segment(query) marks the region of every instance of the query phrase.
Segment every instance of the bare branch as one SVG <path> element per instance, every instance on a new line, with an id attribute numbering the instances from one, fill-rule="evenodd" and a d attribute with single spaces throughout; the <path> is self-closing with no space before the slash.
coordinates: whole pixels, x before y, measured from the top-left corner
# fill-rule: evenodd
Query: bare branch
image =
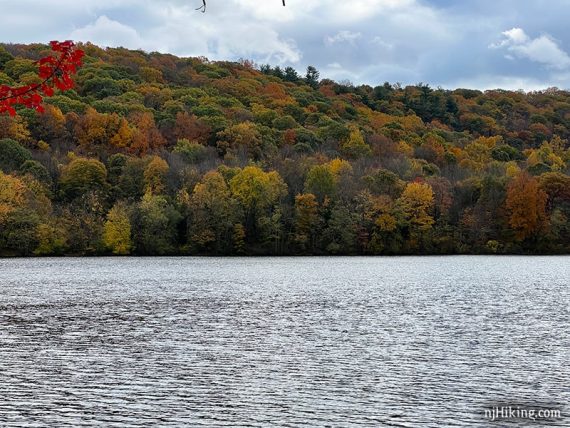
<path id="1" fill-rule="evenodd" d="M 195 9 L 198 10 L 205 14 L 206 10 L 206 0 L 201 0 L 203 1 L 203 5 L 198 8 Z M 284 6 L 286 6 L 285 0 L 282 0 L 283 7 Z"/>

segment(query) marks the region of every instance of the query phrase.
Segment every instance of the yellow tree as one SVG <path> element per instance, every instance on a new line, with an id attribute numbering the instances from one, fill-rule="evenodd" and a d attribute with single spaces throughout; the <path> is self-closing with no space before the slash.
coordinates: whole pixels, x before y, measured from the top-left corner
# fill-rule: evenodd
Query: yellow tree
<path id="1" fill-rule="evenodd" d="M 337 158 L 325 164 L 317 165 L 313 166 L 308 172 L 304 187 L 306 192 L 314 194 L 321 203 L 327 198 L 333 198 L 336 194 L 340 183 L 352 174 L 353 170 L 350 162 Z"/>
<path id="2" fill-rule="evenodd" d="M 111 145 L 118 148 L 128 148 L 132 143 L 133 135 L 133 131 L 128 122 L 125 118 L 121 118 L 120 121 L 119 127 L 117 131 L 110 141 Z"/>
<path id="3" fill-rule="evenodd" d="M 216 171 L 206 173 L 200 183 L 196 184 L 188 205 L 190 221 L 189 228 L 189 238 L 191 243 L 202 249 L 215 249 L 217 253 L 226 252 L 230 249 L 227 244 L 230 243 L 237 212 L 235 200 L 231 196 L 228 186 L 222 175 Z"/>
<path id="4" fill-rule="evenodd" d="M 545 142 L 537 149 L 530 149 L 524 152 L 527 156 L 527 163 L 529 167 L 533 167 L 539 164 L 544 164 L 549 166 L 552 171 L 559 171 L 564 169 L 566 165 L 565 161 L 555 152 L 551 144 Z M 558 145 L 561 143 L 554 143 Z"/>
<path id="5" fill-rule="evenodd" d="M 166 187 L 166 177 L 169 171 L 168 163 L 163 159 L 157 156 L 153 156 L 151 160 L 145 168 L 144 173 L 145 191 L 152 194 L 158 194 L 163 193 Z"/>
<path id="6" fill-rule="evenodd" d="M 462 160 L 461 165 L 464 167 L 468 167 L 475 170 L 480 170 L 484 168 L 487 163 L 491 161 L 492 149 L 501 141 L 501 137 L 480 137 L 475 140 L 466 146 L 463 155 L 468 157 Z"/>
<path id="7" fill-rule="evenodd" d="M 107 215 L 107 219 L 104 225 L 103 236 L 103 244 L 116 255 L 129 255 L 133 247 L 131 237 L 131 224 L 128 211 L 126 205 L 121 202 L 117 202 L 112 208 Z"/>
<path id="8" fill-rule="evenodd" d="M 369 145 L 365 142 L 361 132 L 357 127 L 351 127 L 349 138 L 345 142 L 341 144 L 341 150 L 344 155 L 350 158 L 354 159 L 370 155 L 372 151 Z"/>
<path id="9" fill-rule="evenodd" d="M 248 166 L 235 175 L 230 181 L 230 187 L 233 194 L 241 203 L 246 210 L 252 211 L 265 208 L 274 204 L 286 193 L 287 187 L 278 172 L 274 171 L 267 173 L 255 166 Z"/>
<path id="10" fill-rule="evenodd" d="M 22 143 L 30 142 L 30 132 L 26 120 L 21 116 L 11 117 L 7 115 L 0 115 L 0 139 L 6 138 L 10 138 Z"/>
<path id="11" fill-rule="evenodd" d="M 27 187 L 26 187 L 25 183 L 18 178 L 4 174 L 0 169 L 0 224 L 14 211 L 21 207 L 25 204 L 26 200 Z"/>
<path id="12" fill-rule="evenodd" d="M 88 107 L 82 116 L 73 115 L 69 116 L 71 118 L 70 122 L 75 125 L 73 127 L 73 132 L 77 140 L 79 145 L 91 149 L 97 146 L 104 146 L 109 143 L 119 126 L 120 119 L 117 114 L 110 114 L 100 113 L 91 107 Z"/>
<path id="13" fill-rule="evenodd" d="M 391 197 L 385 194 L 379 196 L 371 194 L 367 189 L 359 193 L 356 198 L 356 212 L 359 218 L 358 223 L 358 242 L 360 247 L 360 251 L 367 253 L 380 254 L 396 248 L 399 244 L 398 234 L 397 236 L 398 222 L 394 214 L 394 203 Z"/>
<path id="14" fill-rule="evenodd" d="M 337 158 L 328 163 L 327 166 L 337 179 L 343 175 L 347 175 L 352 174 L 353 170 L 352 165 L 348 161 Z"/>
<path id="15" fill-rule="evenodd" d="M 516 177 L 509 185 L 507 190 L 506 207 L 509 213 L 509 224 L 515 232 L 517 239 L 521 241 L 534 236 L 539 232 L 544 229 L 547 223 L 546 207 L 547 199 L 547 194 L 539 186 L 538 181 L 524 171 Z"/>
<path id="16" fill-rule="evenodd" d="M 400 197 L 397 201 L 397 209 L 403 226 L 408 232 L 408 244 L 410 249 L 416 250 L 422 241 L 427 232 L 431 230 L 434 220 L 432 214 L 434 202 L 434 194 L 430 185 L 426 183 L 414 182 L 408 184 Z M 384 226 L 390 228 L 389 220 Z"/>
<path id="17" fill-rule="evenodd" d="M 252 228 L 256 228 L 259 215 L 266 211 L 270 211 L 287 192 L 287 186 L 277 171 L 273 171 L 267 173 L 255 166 L 248 166 L 236 174 L 229 182 L 231 191 L 233 195 L 240 203 L 244 210 L 246 219 L 246 231 L 249 232 Z"/>
<path id="18" fill-rule="evenodd" d="M 433 207 L 434 201 L 434 196 L 433 191 L 430 185 L 426 183 L 413 182 L 408 184 L 398 201 L 398 205 L 406 222 L 410 225 L 412 229 L 423 231 L 429 230 L 432 226 L 434 222 L 433 216 L 430 213 Z"/>

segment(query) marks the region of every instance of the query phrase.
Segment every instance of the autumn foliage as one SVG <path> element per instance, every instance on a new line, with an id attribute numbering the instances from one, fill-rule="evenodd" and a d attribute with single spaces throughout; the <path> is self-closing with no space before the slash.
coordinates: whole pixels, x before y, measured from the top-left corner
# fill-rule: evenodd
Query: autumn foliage
<path id="1" fill-rule="evenodd" d="M 509 212 L 509 223 L 515 232 L 517 239 L 522 240 L 535 236 L 544 230 L 547 220 L 546 208 L 547 198 L 546 192 L 539 188 L 538 181 L 526 173 L 520 173 L 509 185 L 507 191 L 506 207 Z"/>
<path id="2" fill-rule="evenodd" d="M 73 88 L 74 84 L 72 78 L 82 63 L 84 53 L 81 49 L 76 49 L 74 43 L 70 41 L 61 42 L 53 41 L 50 43 L 52 54 L 44 57 L 37 61 L 38 67 L 38 75 L 40 82 L 31 84 L 13 87 L 6 85 L 0 85 L 0 114 L 7 112 L 13 117 L 16 113 L 16 107 L 20 106 L 28 108 L 32 108 L 39 112 L 44 112 L 43 102 L 44 96 L 50 97 L 54 95 L 56 89 L 61 91 L 65 91 Z"/>
<path id="3" fill-rule="evenodd" d="M 78 48 L 67 42 L 50 46 L 40 45 L 0 45 L 0 85 L 2 92 L 0 123 L 0 256 L 27 255 L 165 255 L 265 255 L 521 254 L 570 253 L 570 93 L 554 88 L 537 92 L 454 90 L 433 89 L 427 85 L 356 85 L 323 79 L 313 66 L 304 75 L 289 67 L 223 62 L 122 49 L 103 49 L 88 43 Z"/>

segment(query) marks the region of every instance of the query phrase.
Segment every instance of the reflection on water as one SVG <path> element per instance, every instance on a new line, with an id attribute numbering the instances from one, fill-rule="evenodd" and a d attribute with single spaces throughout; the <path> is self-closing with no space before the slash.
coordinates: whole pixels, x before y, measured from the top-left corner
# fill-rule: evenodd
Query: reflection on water
<path id="1" fill-rule="evenodd" d="M 570 291 L 570 257 L 475 257 L 311 258 L 212 259 L 194 258 L 56 259 L 0 260 L 0 425 L 209 426 L 486 426 L 484 407 L 498 402 L 568 403 L 570 396 Z M 526 421 L 506 426 L 529 426 Z"/>

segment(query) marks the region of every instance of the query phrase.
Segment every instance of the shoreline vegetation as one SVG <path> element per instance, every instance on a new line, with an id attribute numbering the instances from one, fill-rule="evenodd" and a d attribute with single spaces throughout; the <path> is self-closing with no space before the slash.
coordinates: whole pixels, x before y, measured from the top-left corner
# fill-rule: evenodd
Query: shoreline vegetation
<path id="1" fill-rule="evenodd" d="M 249 61 L 221 62 L 123 49 L 104 49 L 85 43 L 84 65 L 76 75 L 76 89 L 49 98 L 43 113 L 23 109 L 14 117 L 0 114 L 0 257 L 27 256 L 103 256 L 107 255 L 160 256 L 453 255 L 458 254 L 553 255 L 570 254 L 570 93 L 556 88 L 530 93 L 503 90 L 435 89 L 423 83 L 407 87 L 386 83 L 375 87 L 321 79 L 314 66 L 302 74 L 289 67 L 258 66 Z M 0 85 L 34 84 L 36 60 L 50 50 L 46 45 L 0 45 Z"/>
<path id="2" fill-rule="evenodd" d="M 536 258 L 546 257 L 547 258 L 569 258 L 570 254 L 566 253 L 541 253 L 537 254 L 523 253 L 469 253 L 461 254 L 457 253 L 441 254 L 408 254 L 376 255 L 362 255 L 354 254 L 350 255 L 338 254 L 309 254 L 301 255 L 297 254 L 281 255 L 270 255 L 266 254 L 256 255 L 234 255 L 200 254 L 179 254 L 157 255 L 138 255 L 134 254 L 120 255 L 108 253 L 103 254 L 77 255 L 70 254 L 58 255 L 30 255 L 20 256 L 4 255 L 0 256 L 0 261 L 32 259 L 42 260 L 51 259 L 119 259 L 188 259 L 233 259 L 237 258 L 248 259 L 284 259 L 307 258 L 323 259 L 334 258 L 341 259 L 346 258 L 353 259 L 363 258 L 367 259 L 384 258 L 388 259 L 397 258 L 431 258 L 482 257 L 505 258 L 513 257 Z"/>

